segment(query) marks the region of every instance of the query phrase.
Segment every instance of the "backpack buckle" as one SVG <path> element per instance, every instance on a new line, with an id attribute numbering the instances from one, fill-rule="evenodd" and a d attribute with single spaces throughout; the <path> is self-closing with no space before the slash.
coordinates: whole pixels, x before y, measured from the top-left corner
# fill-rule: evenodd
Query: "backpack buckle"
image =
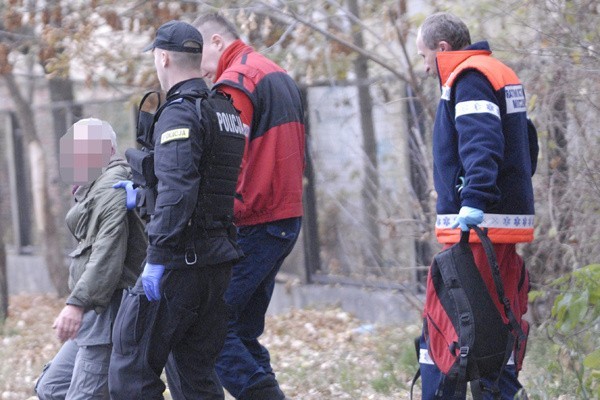
<path id="1" fill-rule="evenodd" d="M 469 346 L 462 346 L 460 349 L 460 357 L 463 358 L 467 357 L 469 353 L 470 349 Z"/>

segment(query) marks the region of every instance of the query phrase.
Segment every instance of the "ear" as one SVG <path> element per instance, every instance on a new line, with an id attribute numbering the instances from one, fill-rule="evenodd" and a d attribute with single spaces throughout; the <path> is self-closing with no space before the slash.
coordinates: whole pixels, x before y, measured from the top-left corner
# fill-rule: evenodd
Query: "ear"
<path id="1" fill-rule="evenodd" d="M 164 69 L 169 63 L 169 54 L 165 51 L 161 51 L 160 57 L 161 59 L 161 63 Z"/>
<path id="2" fill-rule="evenodd" d="M 216 46 L 218 51 L 221 51 L 223 48 L 225 44 L 223 38 L 218 34 L 213 34 L 211 37 L 211 38 L 210 42 Z"/>
<path id="3" fill-rule="evenodd" d="M 452 47 L 448 42 L 444 41 L 440 41 L 438 45 L 438 51 L 452 51 Z"/>

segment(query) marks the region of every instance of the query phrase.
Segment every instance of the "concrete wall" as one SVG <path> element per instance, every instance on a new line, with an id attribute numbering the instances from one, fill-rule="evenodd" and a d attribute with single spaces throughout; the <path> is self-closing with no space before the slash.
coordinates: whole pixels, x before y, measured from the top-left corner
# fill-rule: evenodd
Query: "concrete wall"
<path id="1" fill-rule="evenodd" d="M 8 288 L 9 295 L 22 294 L 45 293 L 56 294 L 57 293 L 50 279 L 43 257 L 38 255 L 25 255 L 17 254 L 13 251 L 7 249 L 7 266 Z"/>
<path id="2" fill-rule="evenodd" d="M 268 312 L 270 314 L 281 314 L 295 308 L 312 308 L 317 309 L 333 307 L 338 307 L 367 323 L 379 324 L 383 325 L 405 323 L 413 323 L 419 319 L 419 310 L 414 304 L 420 302 L 413 294 L 408 294 L 409 298 L 397 290 L 369 289 L 357 287 L 336 285 L 308 284 L 303 284 L 297 276 L 283 272 L 276 283 L 275 291 Z M 8 250 L 7 255 L 7 266 L 9 295 L 19 294 L 56 293 L 48 274 L 43 257 L 35 255 L 20 255 Z"/>
<path id="3" fill-rule="evenodd" d="M 414 295 L 409 293 L 405 294 L 397 290 L 363 288 L 354 286 L 318 284 L 305 284 L 279 281 L 276 285 L 274 294 L 268 312 L 272 314 L 281 314 L 295 308 L 308 308 L 317 309 L 337 307 L 349 313 L 364 322 L 381 325 L 404 324 L 414 323 L 420 320 L 421 304 L 422 300 Z"/>

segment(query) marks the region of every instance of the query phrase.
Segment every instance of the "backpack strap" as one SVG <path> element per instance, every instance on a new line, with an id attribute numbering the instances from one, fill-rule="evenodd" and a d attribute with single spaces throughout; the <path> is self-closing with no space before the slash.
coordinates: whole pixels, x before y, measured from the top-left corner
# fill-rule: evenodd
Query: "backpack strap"
<path id="1" fill-rule="evenodd" d="M 412 380 L 411 386 L 410 389 L 410 400 L 414 399 L 413 398 L 413 390 L 416 383 L 420 377 L 421 376 L 421 372 L 420 368 L 418 368 Z"/>
<path id="2" fill-rule="evenodd" d="M 470 382 L 470 386 L 472 395 L 474 400 L 483 400 L 483 397 L 482 384 L 479 378 Z"/>
<path id="3" fill-rule="evenodd" d="M 502 374 L 515 347 L 515 340 L 518 348 L 520 344 L 526 337 L 511 308 L 509 299 L 506 297 L 503 284 L 501 279 L 500 272 L 492 242 L 487 235 L 487 228 L 485 231 L 473 224 L 468 226 L 475 231 L 479 238 L 484 249 L 492 275 L 498 298 L 503 305 L 505 313 L 510 323 L 510 328 L 514 335 L 509 335 L 503 363 L 497 377 L 491 390 L 487 389 L 491 391 L 494 398 L 500 398 L 499 381 Z M 474 390 L 481 391 L 481 386 L 479 380 L 471 382 L 471 387 L 474 399 L 476 398 Z M 461 243 L 464 238 L 468 242 L 469 233 L 468 231 L 461 234 Z M 522 276 L 520 280 L 525 280 Z M 520 281 L 518 285 L 523 285 Z"/>
<path id="4" fill-rule="evenodd" d="M 511 308 L 509 299 L 506 297 L 500 274 L 499 266 L 497 262 L 494 249 L 491 241 L 485 232 L 477 226 L 473 225 L 468 226 L 476 232 L 484 248 L 492 274 L 498 298 L 503 305 L 505 313 L 510 323 L 512 329 L 518 338 L 519 341 L 523 341 L 526 337 Z M 467 241 L 468 239 L 468 231 L 467 233 Z"/>
<path id="5" fill-rule="evenodd" d="M 410 400 L 414 399 L 413 398 L 413 389 L 416 383 L 420 377 L 421 375 L 421 371 L 419 362 L 420 358 L 420 344 L 421 336 L 419 336 L 414 339 L 414 343 L 416 354 L 417 362 L 419 366 L 412 380 L 411 386 L 410 389 Z"/>

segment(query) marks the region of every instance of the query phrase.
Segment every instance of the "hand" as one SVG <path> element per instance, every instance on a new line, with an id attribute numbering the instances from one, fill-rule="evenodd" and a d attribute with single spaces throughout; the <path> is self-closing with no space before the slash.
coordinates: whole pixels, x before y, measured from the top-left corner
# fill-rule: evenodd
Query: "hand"
<path id="1" fill-rule="evenodd" d="M 120 181 L 113 185 L 113 188 L 117 189 L 121 188 L 125 188 L 127 197 L 126 198 L 126 206 L 127 210 L 131 210 L 135 208 L 137 203 L 137 193 L 138 189 L 133 187 L 133 182 L 128 180 L 123 180 L 125 181 Z"/>
<path id="2" fill-rule="evenodd" d="M 74 339 L 77 335 L 79 331 L 83 317 L 83 307 L 72 305 L 66 305 L 61 311 L 55 320 L 53 325 L 53 329 L 56 329 L 56 333 L 59 340 L 63 342 L 69 339 Z"/>
<path id="3" fill-rule="evenodd" d="M 143 288 L 147 298 L 150 301 L 156 301 L 160 300 L 161 296 L 160 291 L 160 281 L 165 269 L 165 266 L 158 264 L 154 264 L 146 263 L 143 271 L 141 276 Z"/>
<path id="4" fill-rule="evenodd" d="M 459 226 L 462 231 L 469 231 L 468 225 L 479 225 L 483 220 L 484 215 L 483 211 L 476 208 L 466 206 L 462 206 L 457 217 L 454 222 L 451 226 L 451 228 L 455 228 Z"/>

